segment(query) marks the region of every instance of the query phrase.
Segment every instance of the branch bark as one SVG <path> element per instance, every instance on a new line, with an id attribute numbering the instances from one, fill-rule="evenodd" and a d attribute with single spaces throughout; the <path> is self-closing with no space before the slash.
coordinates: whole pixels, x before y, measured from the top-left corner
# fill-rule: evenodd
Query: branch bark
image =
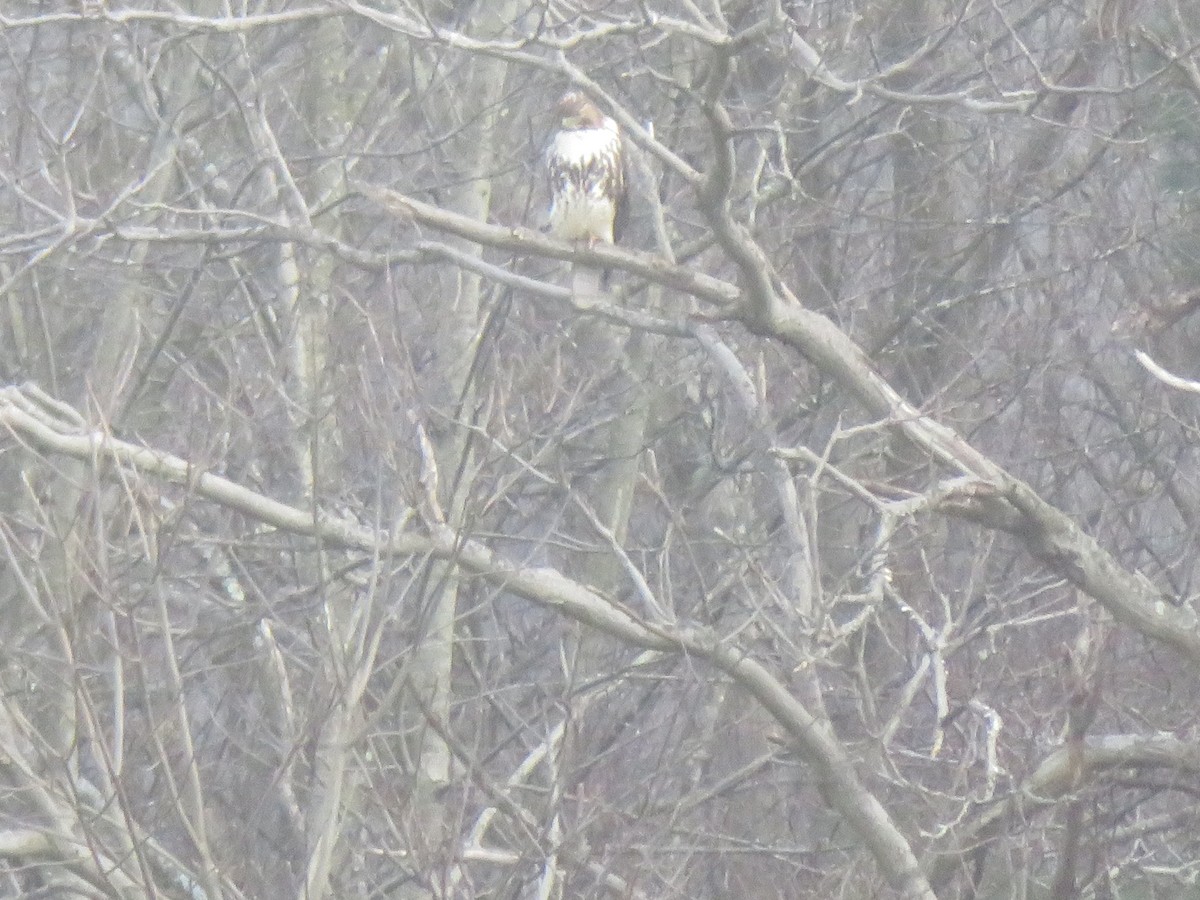
<path id="1" fill-rule="evenodd" d="M 1048 805 L 1107 771 L 1120 768 L 1153 769 L 1167 768 L 1200 776 L 1200 747 L 1172 736 L 1109 735 L 1085 740 L 1081 750 L 1065 744 L 1047 756 L 1021 788 L 1004 803 L 991 808 L 970 825 L 956 834 L 956 849 L 927 863 L 930 881 L 935 891 L 946 885 L 971 853 L 978 847 L 999 835 L 1006 823 L 1021 812 L 1028 812 L 1031 805 Z"/>

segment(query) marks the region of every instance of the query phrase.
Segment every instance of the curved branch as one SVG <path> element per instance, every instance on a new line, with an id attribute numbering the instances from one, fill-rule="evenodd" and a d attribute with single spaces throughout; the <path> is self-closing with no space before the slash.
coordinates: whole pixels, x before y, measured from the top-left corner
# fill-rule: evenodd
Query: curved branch
<path id="1" fill-rule="evenodd" d="M 1138 349 L 1134 355 L 1137 360 L 1151 375 L 1171 388 L 1191 393 L 1200 393 L 1200 382 L 1194 380 L 1186 379 L 1172 373 L 1158 364 L 1148 354 Z"/>
<path id="2" fill-rule="evenodd" d="M 720 96 L 731 73 L 732 61 L 726 53 L 716 51 L 703 108 L 711 129 L 714 149 L 712 165 L 698 194 L 699 205 L 719 244 L 739 268 L 753 314 L 757 317 L 770 317 L 781 300 L 773 285 L 777 280 L 770 262 L 745 226 L 733 219 L 729 205 L 735 168 L 735 160 L 732 140 L 733 124 L 727 111 L 720 101 Z"/>
<path id="3" fill-rule="evenodd" d="M 936 891 L 945 885 L 961 867 L 966 857 L 981 845 L 997 837 L 1009 821 L 1033 804 L 1049 805 L 1106 771 L 1121 768 L 1146 769 L 1168 768 L 1200 776 L 1200 746 L 1165 735 L 1146 737 L 1131 735 L 1108 735 L 1084 740 L 1081 753 L 1072 754 L 1071 746 L 1060 747 L 1045 758 L 1025 783 L 1002 804 L 992 807 L 971 825 L 956 834 L 956 849 L 927 864 L 931 883 Z"/>
<path id="4" fill-rule="evenodd" d="M 600 630 L 629 645 L 703 659 L 738 683 L 765 708 L 788 734 L 800 757 L 813 768 L 817 783 L 829 803 L 846 819 L 872 854 L 883 875 L 906 899 L 935 900 L 908 842 L 879 801 L 859 779 L 851 761 L 829 727 L 814 716 L 767 667 L 747 655 L 747 650 L 701 629 L 647 623 L 586 586 L 552 569 L 517 565 L 445 525 L 432 525 L 429 534 L 378 532 L 337 516 L 292 507 L 217 475 L 199 470 L 180 457 L 117 439 L 104 432 L 63 433 L 54 427 L 54 420 L 43 416 L 19 387 L 0 388 L 0 421 L 20 440 L 41 451 L 88 461 L 99 461 L 182 485 L 198 496 L 235 510 L 266 525 L 296 534 L 320 537 L 327 545 L 372 553 L 377 558 L 393 555 L 426 555 L 449 561 L 521 597 Z"/>
<path id="5" fill-rule="evenodd" d="M 991 484 L 977 482 L 959 488 L 941 500 L 935 507 L 943 513 L 958 516 L 988 527 L 1008 532 L 1019 538 L 1033 556 L 1100 603 L 1119 621 L 1147 636 L 1176 649 L 1194 665 L 1200 665 L 1200 618 L 1189 605 L 1176 605 L 1142 573 L 1126 569 L 1067 516 L 1040 497 L 1030 486 L 1002 472 L 1003 478 Z"/>

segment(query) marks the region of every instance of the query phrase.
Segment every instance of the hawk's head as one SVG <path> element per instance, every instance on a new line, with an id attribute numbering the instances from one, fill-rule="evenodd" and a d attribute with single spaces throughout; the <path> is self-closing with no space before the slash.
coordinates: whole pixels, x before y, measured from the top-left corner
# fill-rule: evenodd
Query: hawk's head
<path id="1" fill-rule="evenodd" d="M 556 106 L 563 130 L 580 130 L 602 128 L 605 124 L 605 117 L 597 107 L 582 93 L 575 91 L 571 91 L 564 95 Z"/>

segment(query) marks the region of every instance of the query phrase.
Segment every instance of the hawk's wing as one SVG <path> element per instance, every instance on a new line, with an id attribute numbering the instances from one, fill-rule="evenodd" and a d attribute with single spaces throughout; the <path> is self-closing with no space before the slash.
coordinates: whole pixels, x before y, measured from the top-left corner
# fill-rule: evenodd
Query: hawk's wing
<path id="1" fill-rule="evenodd" d="M 629 162 L 622 139 L 618 138 L 618 142 L 609 189 L 614 199 L 615 208 L 613 228 L 613 237 L 614 243 L 618 243 L 629 221 L 628 183 L 629 185 L 628 168 Z"/>

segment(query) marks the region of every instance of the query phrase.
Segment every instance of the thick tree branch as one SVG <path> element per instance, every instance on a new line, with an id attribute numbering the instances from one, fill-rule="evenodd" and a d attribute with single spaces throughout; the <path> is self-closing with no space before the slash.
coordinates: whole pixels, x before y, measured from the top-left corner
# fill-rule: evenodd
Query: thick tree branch
<path id="1" fill-rule="evenodd" d="M 847 754 L 829 728 L 811 714 L 768 668 L 748 656 L 745 649 L 702 630 L 646 623 L 585 586 L 550 568 L 531 568 L 508 562 L 483 545 L 442 526 L 433 526 L 429 534 L 377 532 L 342 518 L 292 507 L 222 477 L 196 469 L 185 459 L 120 440 L 101 432 L 64 433 L 56 429 L 55 420 L 39 415 L 37 404 L 18 387 L 0 389 L 0 420 L 20 441 L 42 452 L 102 463 L 185 486 L 197 496 L 235 510 L 267 526 L 297 534 L 319 537 L 329 546 L 366 552 L 379 559 L 395 555 L 420 555 L 444 559 L 515 594 L 603 632 L 627 644 L 646 649 L 682 653 L 705 660 L 734 680 L 761 704 L 788 734 L 799 755 L 813 768 L 823 794 L 855 830 L 889 882 L 904 898 L 934 899 L 909 844 L 875 796 L 861 783 Z"/>
<path id="2" fill-rule="evenodd" d="M 941 500 L 935 508 L 989 527 L 1006 531 L 1020 538 L 1031 554 L 1103 605 L 1120 622 L 1181 652 L 1192 664 L 1200 666 L 1200 620 L 1191 606 L 1175 605 L 1140 572 L 1129 572 L 1068 517 L 1040 497 L 1027 485 L 1004 473 L 990 484 L 978 483 L 964 486 Z"/>
<path id="3" fill-rule="evenodd" d="M 639 309 L 594 299 L 585 304 L 580 304 L 570 289 L 526 276 L 487 262 L 444 243 L 433 241 L 422 241 L 414 245 L 423 262 L 431 263 L 448 262 L 477 273 L 499 284 L 507 285 L 520 291 L 525 295 L 567 304 L 583 315 L 595 316 L 625 327 L 645 332 L 690 338 L 691 332 L 689 325 L 649 314 Z"/>
<path id="4" fill-rule="evenodd" d="M 937 891 L 952 879 L 968 855 L 981 845 L 997 837 L 1009 821 L 1039 805 L 1049 805 L 1087 782 L 1096 780 L 1102 773 L 1115 769 L 1145 770 L 1166 768 L 1200 777 L 1200 749 L 1194 743 L 1169 736 L 1112 735 L 1088 739 L 1083 742 L 1082 753 L 1073 753 L 1071 747 L 1063 746 L 1047 756 L 1021 788 L 1004 803 L 990 808 L 975 821 L 955 834 L 956 849 L 927 863 L 931 883 Z"/>
<path id="5" fill-rule="evenodd" d="M 554 259 L 577 262 L 598 268 L 616 268 L 714 304 L 726 306 L 737 302 L 741 293 L 736 286 L 697 272 L 694 268 L 674 265 L 659 257 L 602 244 L 589 248 L 550 238 L 537 231 L 519 226 L 509 227 L 490 225 L 392 191 L 367 185 L 358 185 L 357 189 L 392 212 L 443 232 L 456 235 L 484 246 Z"/>

